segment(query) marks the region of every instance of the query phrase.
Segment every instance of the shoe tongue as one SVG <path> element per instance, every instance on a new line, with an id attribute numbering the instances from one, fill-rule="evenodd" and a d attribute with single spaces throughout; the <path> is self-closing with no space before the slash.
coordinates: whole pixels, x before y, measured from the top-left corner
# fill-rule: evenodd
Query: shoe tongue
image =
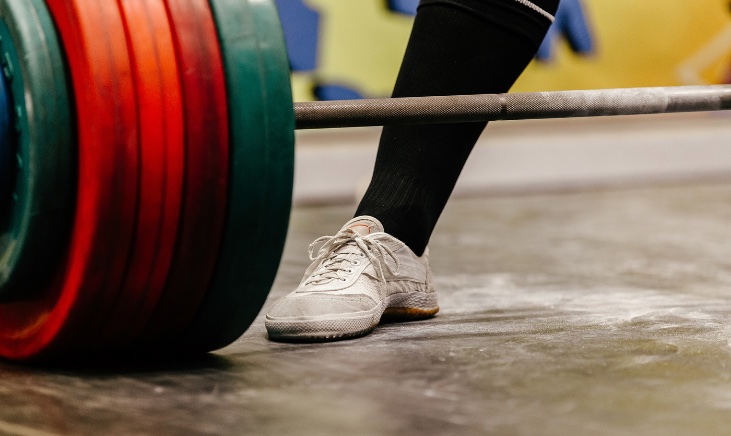
<path id="1" fill-rule="evenodd" d="M 360 216 L 362 217 L 357 217 L 346 223 L 343 229 L 350 229 L 363 236 L 373 233 L 382 232 L 384 231 L 382 224 L 375 218 L 368 216 Z"/>

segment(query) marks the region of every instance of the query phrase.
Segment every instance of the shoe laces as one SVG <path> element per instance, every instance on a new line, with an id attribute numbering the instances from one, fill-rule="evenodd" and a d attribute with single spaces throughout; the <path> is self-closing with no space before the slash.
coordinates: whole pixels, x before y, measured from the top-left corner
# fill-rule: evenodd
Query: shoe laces
<path id="1" fill-rule="evenodd" d="M 347 281 L 343 274 L 352 272 L 351 266 L 359 265 L 358 257 L 366 257 L 374 267 L 377 277 L 386 284 L 386 271 L 394 276 L 398 276 L 400 272 L 400 263 L 397 257 L 390 248 L 377 239 L 373 238 L 374 234 L 363 236 L 359 233 L 351 229 L 344 229 L 334 236 L 322 236 L 309 245 L 308 253 L 312 264 L 305 273 L 306 278 L 304 285 L 313 284 L 322 285 L 337 280 Z M 396 265 L 395 269 L 385 260 L 388 255 Z M 323 244 L 315 256 L 314 251 L 317 244 Z"/>

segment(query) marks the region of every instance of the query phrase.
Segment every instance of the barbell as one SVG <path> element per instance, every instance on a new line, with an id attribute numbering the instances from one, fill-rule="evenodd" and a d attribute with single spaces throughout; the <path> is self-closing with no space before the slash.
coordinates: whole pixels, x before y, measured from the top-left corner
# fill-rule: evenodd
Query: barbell
<path id="1" fill-rule="evenodd" d="M 397 124 L 461 122 L 724 110 L 731 108 L 731 86 L 653 88 L 292 103 L 286 50 L 276 10 L 271 0 L 0 0 L 0 50 L 2 57 L 0 93 L 0 357 L 19 361 L 74 360 L 90 355 L 207 352 L 231 344 L 246 330 L 262 307 L 278 269 L 288 225 L 292 192 L 295 129 Z"/>

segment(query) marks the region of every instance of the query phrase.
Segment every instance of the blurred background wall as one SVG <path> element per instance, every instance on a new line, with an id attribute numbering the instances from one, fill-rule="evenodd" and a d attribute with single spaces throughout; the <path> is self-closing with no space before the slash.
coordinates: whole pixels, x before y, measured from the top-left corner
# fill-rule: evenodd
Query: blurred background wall
<path id="1" fill-rule="evenodd" d="M 537 57 L 518 81 L 513 91 L 530 91 L 729 83 L 731 79 L 731 0 L 563 0 L 556 20 Z M 457 193 L 531 189 L 569 184 L 575 186 L 647 181 L 646 173 L 662 174 L 651 179 L 672 180 L 724 175 L 728 164 L 725 152 L 718 156 L 715 143 L 713 153 L 698 145 L 691 152 L 683 141 L 662 141 L 666 147 L 652 152 L 645 151 L 655 131 L 682 128 L 675 136 L 688 134 L 691 141 L 704 133 L 724 126 L 728 120 L 713 124 L 721 115 L 705 114 L 700 122 L 698 116 L 660 116 L 634 127 L 639 136 L 618 142 L 613 136 L 625 125 L 615 120 L 570 120 L 566 122 L 521 122 L 525 143 L 520 147 L 504 145 L 503 135 L 513 136 L 511 128 L 499 126 L 494 135 L 489 135 L 492 124 L 475 152 L 481 167 L 471 169 L 490 176 L 467 187 L 462 182 Z M 296 101 L 389 96 L 408 38 L 418 0 L 277 0 L 291 60 L 294 97 Z M 351 201 L 367 182 L 378 136 L 377 129 L 352 129 L 345 131 L 301 132 L 298 136 L 298 185 L 295 198 L 301 202 Z M 616 145 L 612 156 L 587 148 L 586 142 L 603 141 Z M 552 164 L 555 171 L 547 171 L 542 162 L 555 160 L 556 148 L 565 148 L 566 158 Z M 343 174 L 330 181 L 322 171 L 334 166 L 343 166 Z M 536 174 L 532 161 L 544 176 L 528 181 L 525 175 Z M 498 173 L 504 173 L 500 180 L 514 180 L 506 187 L 493 178 Z M 696 165 L 691 169 L 683 169 L 683 161 Z M 582 168 L 580 177 L 571 177 L 577 168 Z M 721 135 L 712 141 L 730 142 Z M 462 179 L 476 180 L 481 177 L 468 175 Z M 617 162 L 608 173 L 607 162 Z M 561 182 L 549 174 L 562 174 Z M 571 151 L 571 144 L 585 148 Z M 593 126 L 587 133 L 582 126 Z M 597 166 L 597 159 L 606 162 Z"/>

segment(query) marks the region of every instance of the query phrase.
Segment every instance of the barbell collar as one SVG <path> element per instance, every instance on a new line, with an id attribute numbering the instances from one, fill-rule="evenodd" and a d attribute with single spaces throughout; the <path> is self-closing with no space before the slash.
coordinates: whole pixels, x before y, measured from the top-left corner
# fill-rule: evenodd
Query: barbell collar
<path id="1" fill-rule="evenodd" d="M 710 85 L 702 86 L 659 87 L 497 94 L 371 99 L 295 103 L 296 129 L 314 129 L 394 125 L 450 123 L 559 118 L 567 118 L 712 111 L 731 109 L 731 85 Z"/>

